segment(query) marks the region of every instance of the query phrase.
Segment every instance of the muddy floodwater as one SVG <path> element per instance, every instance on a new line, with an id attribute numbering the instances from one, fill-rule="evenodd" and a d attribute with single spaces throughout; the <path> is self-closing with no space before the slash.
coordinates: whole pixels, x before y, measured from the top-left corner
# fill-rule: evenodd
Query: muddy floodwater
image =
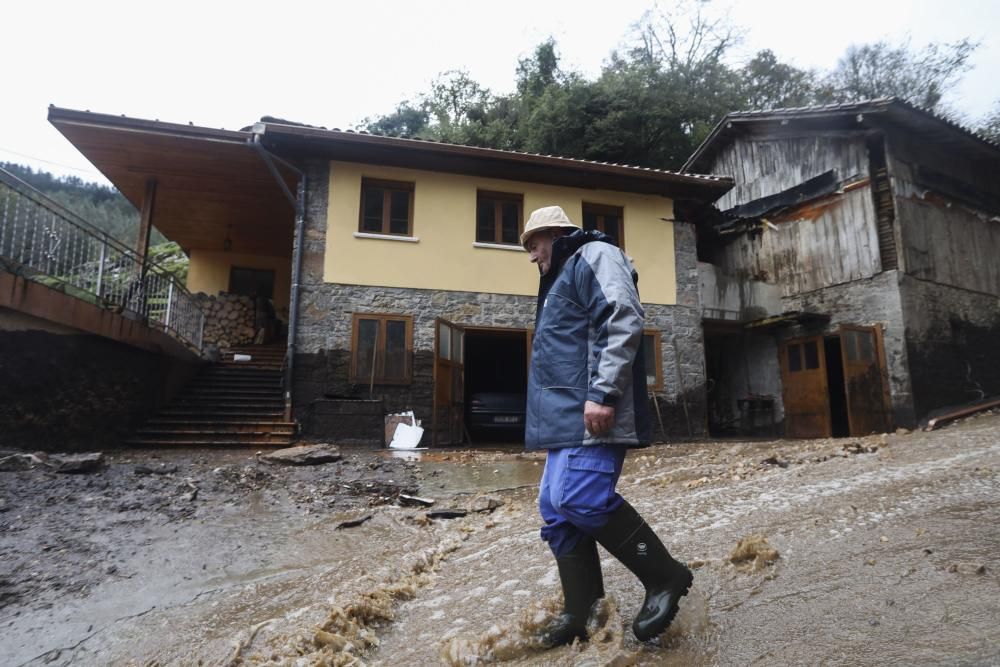
<path id="1" fill-rule="evenodd" d="M 629 572 L 602 550 L 607 598 L 591 622 L 591 641 L 546 652 L 538 649 L 537 634 L 561 604 L 556 565 L 539 537 L 535 495 L 545 458 L 511 449 L 396 454 L 345 449 L 343 461 L 303 469 L 263 465 L 251 451 L 115 452 L 105 470 L 87 475 L 59 475 L 42 467 L 0 474 L 0 665 L 610 665 L 980 665 L 1000 662 L 1000 415 L 986 414 L 934 432 L 808 441 L 707 442 L 659 445 L 629 454 L 619 490 L 647 517 L 674 555 L 694 568 L 695 582 L 672 628 L 656 644 L 638 644 L 628 629 L 643 592 Z"/>

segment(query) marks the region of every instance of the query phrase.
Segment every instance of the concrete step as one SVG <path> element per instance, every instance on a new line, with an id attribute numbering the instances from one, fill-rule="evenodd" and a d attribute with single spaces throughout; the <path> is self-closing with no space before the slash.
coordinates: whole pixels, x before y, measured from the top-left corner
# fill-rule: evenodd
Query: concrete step
<path id="1" fill-rule="evenodd" d="M 198 377 L 227 376 L 252 376 L 281 377 L 281 370 L 278 368 L 272 368 L 234 363 L 218 362 L 203 371 Z"/>
<path id="2" fill-rule="evenodd" d="M 168 440 L 163 440 L 148 438 L 133 438 L 125 441 L 127 445 L 135 447 L 222 447 L 230 446 L 235 447 L 270 447 L 281 448 L 290 446 L 293 442 L 292 437 L 286 440 L 276 439 L 250 439 L 243 441 L 237 439 L 219 440 L 188 439 Z"/>
<path id="3" fill-rule="evenodd" d="M 272 370 L 276 370 L 280 371 L 282 364 L 279 362 L 272 362 L 263 360 L 259 361 L 256 360 L 252 361 L 225 361 L 217 362 L 217 368 L 224 368 L 257 369 Z"/>
<path id="4" fill-rule="evenodd" d="M 181 404 L 224 405 L 235 403 L 243 403 L 249 405 L 256 405 L 274 403 L 279 403 L 283 405 L 283 395 L 279 390 L 262 394 L 241 394 L 223 393 L 204 396 L 193 395 L 189 393 L 184 393 L 178 396 L 168 407 L 175 406 Z"/>
<path id="5" fill-rule="evenodd" d="M 245 430 L 270 430 L 276 432 L 294 432 L 297 423 L 278 420 L 259 420 L 228 417 L 205 419 L 174 417 L 159 417 L 149 420 L 143 428 L 151 428 L 199 430 L 223 429 L 236 431 Z"/>
<path id="6" fill-rule="evenodd" d="M 219 397 L 237 397 L 241 396 L 252 397 L 264 397 L 282 399 L 283 393 L 280 387 L 246 387 L 238 385 L 227 387 L 207 387 L 199 386 L 191 387 L 183 393 L 184 396 L 191 397 L 205 398 L 209 399 Z"/>
<path id="7" fill-rule="evenodd" d="M 294 436 L 293 432 L 281 433 L 266 431 L 230 431 L 226 430 L 216 431 L 170 431 L 141 429 L 133 435 L 133 439 L 141 439 L 163 441 L 190 440 L 211 441 L 257 441 L 264 440 L 268 441 L 279 440 L 283 442 L 289 442 Z"/>
<path id="8" fill-rule="evenodd" d="M 281 366 L 286 349 L 282 345 L 274 348 L 245 347 L 227 351 L 226 360 L 210 365 L 182 390 L 173 402 L 144 424 L 126 443 L 135 446 L 197 446 L 270 447 L 291 445 L 295 437 L 296 423 L 284 420 L 284 401 Z M 233 362 L 232 352 L 252 355 L 251 362 Z"/>
<path id="9" fill-rule="evenodd" d="M 262 410 L 258 409 L 250 410 L 243 408 L 226 408 L 209 411 L 177 407 L 179 408 L 166 408 L 158 414 L 164 417 L 194 417 L 204 421 L 208 416 L 229 418 L 242 417 L 253 419 L 258 421 L 270 418 L 277 422 L 284 414 L 284 409 L 270 410 Z"/>
<path id="10" fill-rule="evenodd" d="M 204 415 L 222 414 L 233 411 L 242 411 L 251 412 L 258 411 L 270 414 L 284 411 L 284 405 L 283 401 L 258 402 L 236 401 L 227 402 L 217 401 L 211 402 L 189 401 L 176 401 L 168 406 L 163 413 L 173 410 L 187 410 Z"/>
<path id="11" fill-rule="evenodd" d="M 213 377 L 198 379 L 188 384 L 185 389 L 189 388 L 206 387 L 212 388 L 221 387 L 251 387 L 255 388 L 260 387 L 266 388 L 281 387 L 282 385 L 279 379 L 264 378 L 258 377 Z"/>

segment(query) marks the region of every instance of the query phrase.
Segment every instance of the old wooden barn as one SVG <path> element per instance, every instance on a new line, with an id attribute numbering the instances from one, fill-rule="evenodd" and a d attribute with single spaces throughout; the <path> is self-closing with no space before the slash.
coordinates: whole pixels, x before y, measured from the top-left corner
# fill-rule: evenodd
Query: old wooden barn
<path id="1" fill-rule="evenodd" d="M 759 426 L 784 421 L 787 436 L 856 435 L 910 426 L 938 410 L 1000 393 L 1000 183 L 1000 147 L 944 119 L 894 98 L 857 103 L 784 110 L 740 112 L 727 115 L 684 166 L 684 170 L 734 176 L 736 185 L 718 201 L 715 215 L 699 212 L 699 258 L 711 430 L 721 433 L 734 425 Z"/>

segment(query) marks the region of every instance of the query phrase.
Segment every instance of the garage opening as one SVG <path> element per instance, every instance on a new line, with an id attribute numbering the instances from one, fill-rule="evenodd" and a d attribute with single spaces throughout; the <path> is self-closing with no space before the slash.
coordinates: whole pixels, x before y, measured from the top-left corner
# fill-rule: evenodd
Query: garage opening
<path id="1" fill-rule="evenodd" d="M 747 333 L 738 323 L 703 321 L 709 434 L 714 437 L 772 437 L 778 433 L 776 397 L 780 392 L 779 373 L 776 362 L 776 344 L 772 335 Z"/>
<path id="2" fill-rule="evenodd" d="M 525 329 L 481 329 L 467 328 L 465 335 L 465 421 L 472 443 L 523 443 L 528 372 L 528 337 Z"/>

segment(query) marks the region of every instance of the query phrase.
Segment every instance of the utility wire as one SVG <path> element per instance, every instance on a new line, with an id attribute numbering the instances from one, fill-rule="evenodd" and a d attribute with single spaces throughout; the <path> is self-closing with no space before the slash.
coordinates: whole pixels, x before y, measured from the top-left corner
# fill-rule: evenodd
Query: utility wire
<path id="1" fill-rule="evenodd" d="M 0 147 L 0 152 L 6 153 L 28 159 L 59 167 L 96 175 L 105 178 L 103 174 L 94 170 L 76 167 L 71 166 L 29 155 L 8 149 Z"/>

